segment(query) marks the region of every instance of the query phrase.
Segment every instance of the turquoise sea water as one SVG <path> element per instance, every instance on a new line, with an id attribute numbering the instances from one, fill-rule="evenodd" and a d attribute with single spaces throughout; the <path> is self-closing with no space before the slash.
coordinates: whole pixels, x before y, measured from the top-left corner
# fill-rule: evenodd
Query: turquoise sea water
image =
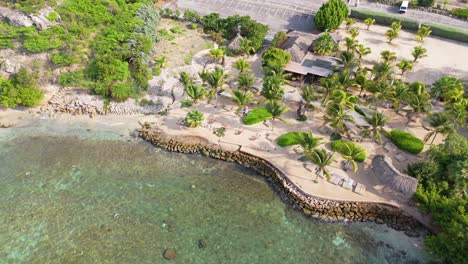
<path id="1" fill-rule="evenodd" d="M 349 224 L 312 221 L 287 206 L 262 178 L 252 172 L 234 164 L 212 160 L 204 157 L 163 152 L 143 142 L 128 139 L 117 134 L 89 131 L 79 126 L 66 131 L 46 122 L 30 128 L 3 129 L 0 133 L 0 263 L 258 263 L 428 263 L 430 259 L 415 241 L 402 233 L 381 225 L 366 223 Z M 175 248 L 178 256 L 170 262 L 161 256 L 165 248 Z"/>

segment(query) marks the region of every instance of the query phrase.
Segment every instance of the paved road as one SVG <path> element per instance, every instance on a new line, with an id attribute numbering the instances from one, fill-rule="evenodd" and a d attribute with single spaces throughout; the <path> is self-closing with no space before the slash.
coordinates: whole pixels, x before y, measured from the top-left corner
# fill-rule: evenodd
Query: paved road
<path id="1" fill-rule="evenodd" d="M 229 0 L 174 0 L 174 3 L 168 5 L 181 9 L 191 9 L 203 14 L 207 14 L 213 12 L 217 12 L 224 16 L 239 14 L 248 15 L 256 20 L 269 25 L 271 33 L 288 29 L 292 29 L 304 31 L 314 31 L 314 26 L 312 20 L 312 16 L 326 0 Z M 457 27 L 463 28 L 468 30 L 468 22 L 463 21 L 445 16 L 414 10 L 410 10 L 404 16 L 424 21 L 430 21 Z M 359 8 L 367 9 L 387 13 L 395 13 L 396 16 L 400 16 L 397 12 L 397 8 L 360 0 Z"/>

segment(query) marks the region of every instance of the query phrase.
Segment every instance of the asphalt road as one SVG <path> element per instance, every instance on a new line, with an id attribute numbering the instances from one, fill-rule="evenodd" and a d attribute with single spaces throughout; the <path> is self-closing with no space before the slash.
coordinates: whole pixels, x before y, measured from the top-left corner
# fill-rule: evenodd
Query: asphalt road
<path id="1" fill-rule="evenodd" d="M 286 0 L 282 1 L 278 0 L 173 0 L 172 3 L 168 3 L 167 6 L 184 10 L 189 9 L 194 10 L 202 14 L 207 14 L 213 12 L 219 13 L 223 16 L 236 15 L 234 14 L 248 15 L 258 21 L 269 25 L 270 29 L 270 33 L 292 29 L 311 32 L 315 30 L 312 16 L 326 0 Z M 461 28 L 468 30 L 468 22 L 446 16 L 415 10 L 410 10 L 404 16 L 423 21 L 429 21 Z M 358 8 L 360 8 L 387 13 L 393 13 L 399 17 L 398 8 L 374 3 L 361 0 Z"/>

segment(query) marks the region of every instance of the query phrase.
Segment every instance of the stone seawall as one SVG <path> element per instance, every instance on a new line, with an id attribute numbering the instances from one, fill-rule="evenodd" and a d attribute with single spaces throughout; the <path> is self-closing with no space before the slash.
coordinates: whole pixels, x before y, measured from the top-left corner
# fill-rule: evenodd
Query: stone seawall
<path id="1" fill-rule="evenodd" d="M 138 131 L 138 136 L 148 142 L 166 151 L 190 154 L 198 154 L 217 159 L 236 163 L 252 169 L 261 175 L 267 178 L 280 193 L 281 197 L 291 203 L 294 208 L 302 211 L 305 216 L 331 221 L 370 221 L 382 224 L 386 223 L 389 226 L 397 230 L 402 230 L 409 235 L 416 235 L 425 230 L 420 223 L 411 216 L 401 210 L 397 207 L 388 204 L 367 202 L 340 201 L 315 197 L 304 192 L 296 185 L 281 171 L 268 161 L 264 159 L 242 151 L 241 150 L 233 151 L 224 150 L 218 145 L 213 144 L 202 138 L 196 137 L 187 137 L 175 139 L 158 130 L 150 131 L 146 129 L 142 129 Z"/>

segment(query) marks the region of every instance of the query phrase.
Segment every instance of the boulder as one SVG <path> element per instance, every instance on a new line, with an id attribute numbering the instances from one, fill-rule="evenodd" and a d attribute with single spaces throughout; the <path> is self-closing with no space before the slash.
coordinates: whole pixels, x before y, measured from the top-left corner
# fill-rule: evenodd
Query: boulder
<path id="1" fill-rule="evenodd" d="M 172 248 L 167 248 L 169 249 L 165 249 L 163 253 L 163 257 L 168 260 L 172 260 L 176 258 L 176 250 Z"/>
<path id="2" fill-rule="evenodd" d="M 27 15 L 20 11 L 11 8 L 5 7 L 0 7 L 0 18 L 2 18 L 6 20 L 10 25 L 17 27 L 29 27 L 33 25 L 33 22 L 31 18 Z"/>

